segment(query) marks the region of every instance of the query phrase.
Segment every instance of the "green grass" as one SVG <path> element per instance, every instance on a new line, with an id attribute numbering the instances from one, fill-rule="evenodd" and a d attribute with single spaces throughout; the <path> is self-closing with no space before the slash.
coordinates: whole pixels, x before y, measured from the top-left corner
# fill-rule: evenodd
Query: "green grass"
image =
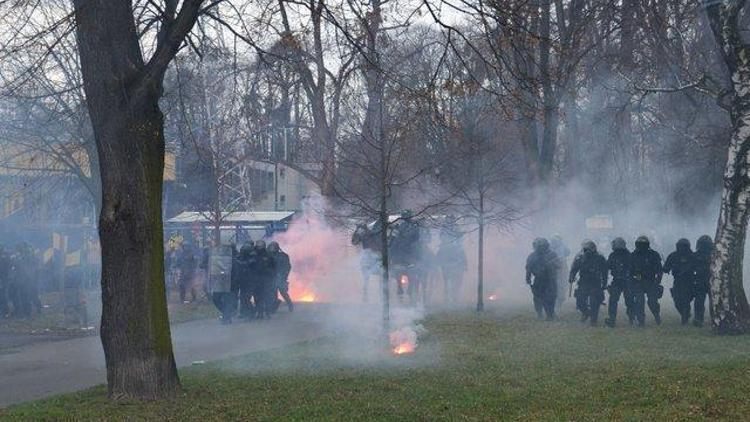
<path id="1" fill-rule="evenodd" d="M 354 339 L 323 339 L 284 349 L 252 354 L 245 357 L 181 371 L 185 391 L 176 399 L 154 403 L 109 402 L 103 387 L 10 408 L 0 415 L 9 420 L 304 420 L 540 420 L 690 420 L 711 419 L 745 420 L 750 411 L 750 337 L 715 337 L 709 330 L 678 326 L 672 317 L 662 326 L 637 329 L 621 326 L 615 329 L 590 328 L 573 321 L 573 315 L 558 323 L 537 322 L 526 316 L 508 316 L 489 312 L 480 318 L 469 312 L 433 315 L 423 321 L 426 331 L 415 354 L 396 357 L 374 342 Z"/>

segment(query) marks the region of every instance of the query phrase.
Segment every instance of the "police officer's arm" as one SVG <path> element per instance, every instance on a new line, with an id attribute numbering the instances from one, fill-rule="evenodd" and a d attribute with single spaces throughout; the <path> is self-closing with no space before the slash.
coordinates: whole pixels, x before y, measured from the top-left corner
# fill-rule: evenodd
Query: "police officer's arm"
<path id="1" fill-rule="evenodd" d="M 608 284 L 608 273 L 609 269 L 608 267 L 607 260 L 602 256 L 601 255 L 600 263 L 601 285 L 601 289 L 606 289 Z"/>
<path id="2" fill-rule="evenodd" d="M 663 271 L 661 255 L 659 253 L 654 251 L 654 256 L 656 271 L 656 282 L 657 284 L 661 284 L 664 272 Z"/>
<path id="3" fill-rule="evenodd" d="M 671 253 L 667 258 L 663 266 L 662 272 L 668 274 L 672 271 L 673 267 L 674 253 Z"/>
<path id="4" fill-rule="evenodd" d="M 579 271 L 580 267 L 580 263 L 581 259 L 578 255 L 574 260 L 573 264 L 572 264 L 569 276 L 569 283 L 574 283 L 576 275 Z"/>
<path id="5" fill-rule="evenodd" d="M 526 264 L 526 275 L 525 277 L 526 283 L 530 285 L 532 281 L 531 264 L 532 256 L 534 255 L 530 255 L 527 259 Z"/>

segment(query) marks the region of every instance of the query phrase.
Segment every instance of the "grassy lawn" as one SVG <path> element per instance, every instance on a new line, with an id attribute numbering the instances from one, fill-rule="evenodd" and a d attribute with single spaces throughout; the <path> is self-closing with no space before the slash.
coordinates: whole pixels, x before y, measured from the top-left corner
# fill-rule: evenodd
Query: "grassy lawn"
<path id="1" fill-rule="evenodd" d="M 666 318 L 664 326 L 639 329 L 622 326 L 615 329 L 593 328 L 574 322 L 576 316 L 568 314 L 563 322 L 536 322 L 528 316 L 510 316 L 490 311 L 480 318 L 471 313 L 440 313 L 423 320 L 426 331 L 415 354 L 395 357 L 372 341 L 350 338 L 330 338 L 181 371 L 185 392 L 175 400 L 143 404 L 106 401 L 104 387 L 11 408 L 0 415 L 9 420 L 273 420 L 351 420 L 374 419 L 407 420 L 516 420 L 655 420 L 718 419 L 744 420 L 750 412 L 750 337 L 719 338 L 704 329 L 678 327 L 675 317 Z"/>

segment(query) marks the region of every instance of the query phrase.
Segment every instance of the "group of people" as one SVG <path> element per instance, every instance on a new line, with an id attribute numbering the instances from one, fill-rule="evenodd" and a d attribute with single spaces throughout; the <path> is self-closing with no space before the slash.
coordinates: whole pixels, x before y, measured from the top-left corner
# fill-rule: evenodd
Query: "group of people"
<path id="1" fill-rule="evenodd" d="M 446 217 L 441 226 L 438 249 L 434 252 L 430 246 L 431 240 L 430 232 L 420 225 L 409 209 L 399 214 L 395 221 L 390 222 L 385 236 L 387 244 L 391 274 L 396 281 L 397 295 L 401 300 L 406 294 L 411 302 L 426 301 L 429 281 L 437 279 L 437 268 L 442 274 L 444 296 L 447 302 L 455 303 L 459 295 L 462 282 L 467 266 L 462 237 L 457 228 L 457 219 L 452 216 Z M 352 235 L 352 244 L 362 248 L 360 265 L 363 279 L 363 301 L 368 302 L 368 285 L 371 278 L 382 274 L 381 250 L 382 242 L 380 221 L 376 221 L 369 224 L 359 224 Z"/>
<path id="2" fill-rule="evenodd" d="M 31 318 L 34 313 L 41 313 L 42 306 L 39 294 L 38 278 L 39 274 L 39 261 L 32 246 L 26 243 L 19 243 L 12 254 L 7 252 L 4 248 L 0 247 L 0 319 L 9 317 L 18 318 Z"/>
<path id="3" fill-rule="evenodd" d="M 645 235 L 636 238 L 634 250 L 630 251 L 625 240 L 618 237 L 611 242 L 611 252 L 607 258 L 599 253 L 595 243 L 590 240 L 584 241 L 580 252 L 575 257 L 568 273 L 565 268 L 565 252 L 560 250 L 560 243 L 554 248 L 545 238 L 536 238 L 533 243 L 533 251 L 526 261 L 526 281 L 531 287 L 535 309 L 539 318 L 554 319 L 556 306 L 563 286 L 567 283 L 569 292 L 575 296 L 577 310 L 581 312 L 581 320 L 597 325 L 600 307 L 605 303 L 605 291 L 608 292 L 608 315 L 604 322 L 609 327 L 615 327 L 620 299 L 624 301 L 626 314 L 631 325 L 645 326 L 645 308 L 648 307 L 657 325 L 661 323 L 660 301 L 664 292 L 662 281 L 664 274 L 671 274 L 674 281 L 670 291 L 683 325 L 689 324 L 692 312 L 694 326 L 703 326 L 706 298 L 709 292 L 710 258 L 713 251 L 713 240 L 705 234 L 697 240 L 695 252 L 691 248 L 690 240 L 684 238 L 677 241 L 675 249 L 663 263 L 660 254 L 651 248 L 650 240 Z M 574 294 L 571 289 L 577 282 Z"/>
<path id="4" fill-rule="evenodd" d="M 280 247 L 278 243 L 274 241 L 267 243 L 261 239 L 252 243 L 246 243 L 236 250 L 234 246 L 217 247 L 212 250 L 209 259 L 209 284 L 213 301 L 222 315 L 221 319 L 224 324 L 231 323 L 239 305 L 239 317 L 247 321 L 267 318 L 279 308 L 281 301 L 278 296 L 282 297 L 290 312 L 295 308 L 289 294 L 289 282 L 288 277 L 291 271 L 290 257 Z"/>

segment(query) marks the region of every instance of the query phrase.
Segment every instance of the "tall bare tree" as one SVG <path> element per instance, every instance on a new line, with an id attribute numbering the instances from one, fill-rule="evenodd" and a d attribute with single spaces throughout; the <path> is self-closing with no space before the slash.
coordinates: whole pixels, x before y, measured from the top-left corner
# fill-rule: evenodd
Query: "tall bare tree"
<path id="1" fill-rule="evenodd" d="M 102 184 L 102 206 L 99 223 L 102 258 L 102 313 L 101 335 L 106 361 L 109 396 L 114 398 L 129 397 L 148 399 L 172 396 L 181 389 L 173 354 L 165 295 L 162 216 L 162 183 L 165 149 L 163 116 L 159 107 L 165 72 L 197 20 L 204 2 L 200 0 L 165 0 L 155 23 L 159 27 L 151 57 L 144 56 L 132 1 L 74 0 L 73 7 L 84 88 L 98 151 Z"/>
<path id="2" fill-rule="evenodd" d="M 731 85 L 730 115 L 732 123 L 732 131 L 724 176 L 721 204 L 715 239 L 716 250 L 713 256 L 711 268 L 712 273 L 710 294 L 714 328 L 721 334 L 747 333 L 750 328 L 750 309 L 743 286 L 743 264 L 748 220 L 750 214 L 750 45 L 743 31 L 748 25 L 747 0 L 704 0 L 709 22 L 728 72 Z"/>

